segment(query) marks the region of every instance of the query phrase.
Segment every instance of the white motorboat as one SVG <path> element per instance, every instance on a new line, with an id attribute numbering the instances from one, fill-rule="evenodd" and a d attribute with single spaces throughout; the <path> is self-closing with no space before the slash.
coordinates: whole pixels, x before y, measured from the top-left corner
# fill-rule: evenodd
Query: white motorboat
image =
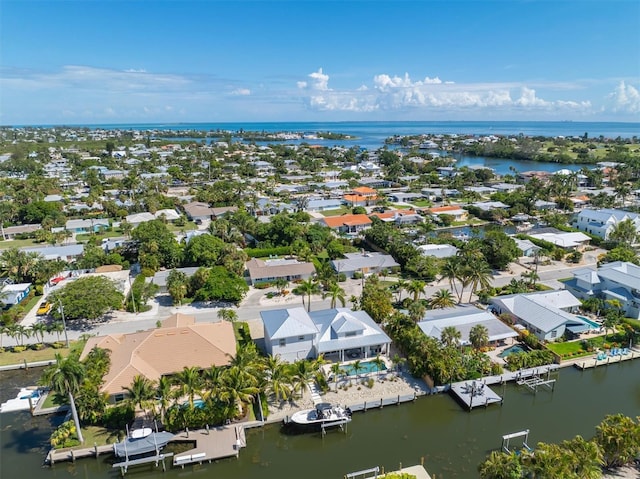
<path id="1" fill-rule="evenodd" d="M 315 408 L 300 411 L 293 414 L 291 418 L 291 422 L 301 426 L 314 426 L 329 425 L 332 423 L 339 424 L 343 424 L 351 421 L 351 410 L 337 405 L 332 405 L 328 403 L 319 403 Z"/>

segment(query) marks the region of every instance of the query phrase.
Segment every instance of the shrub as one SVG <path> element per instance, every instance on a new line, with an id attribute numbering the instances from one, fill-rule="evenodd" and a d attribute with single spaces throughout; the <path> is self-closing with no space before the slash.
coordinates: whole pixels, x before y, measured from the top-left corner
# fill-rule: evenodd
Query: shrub
<path id="1" fill-rule="evenodd" d="M 60 341 L 57 341 L 51 344 L 52 349 L 53 348 L 56 349 L 61 349 L 65 347 L 65 343 L 64 343 Z"/>
<path id="2" fill-rule="evenodd" d="M 15 353 L 19 353 L 25 351 L 27 348 L 27 346 L 15 345 L 17 346 L 13 346 L 12 351 Z"/>
<path id="3" fill-rule="evenodd" d="M 368 378 L 366 381 L 366 386 L 371 389 L 372 388 L 373 388 L 375 382 L 373 378 Z"/>

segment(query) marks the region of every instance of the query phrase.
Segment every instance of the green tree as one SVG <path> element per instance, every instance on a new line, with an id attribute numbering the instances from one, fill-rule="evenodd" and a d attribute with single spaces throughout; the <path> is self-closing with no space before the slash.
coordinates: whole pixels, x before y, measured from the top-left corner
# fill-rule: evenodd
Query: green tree
<path id="1" fill-rule="evenodd" d="M 307 279 L 302 281 L 297 287 L 292 290 L 294 294 L 302 296 L 303 302 L 303 307 L 305 306 L 305 302 L 304 298 L 307 297 L 306 305 L 308 313 L 311 307 L 311 296 L 315 295 L 320 293 L 320 289 L 319 285 L 315 279 L 311 277 Z"/>
<path id="2" fill-rule="evenodd" d="M 155 382 L 141 375 L 136 375 L 133 380 L 130 386 L 124 388 L 127 394 L 127 401 L 131 406 L 136 407 L 146 412 L 146 408 L 150 405 L 155 398 Z"/>
<path id="3" fill-rule="evenodd" d="M 382 324 L 391 316 L 394 311 L 391 299 L 392 295 L 390 291 L 382 285 L 376 275 L 372 275 L 366 279 L 359 305 L 362 310 L 366 311 L 373 320 L 377 323 Z"/>
<path id="4" fill-rule="evenodd" d="M 331 299 L 330 306 L 331 309 L 335 308 L 338 301 L 344 308 L 346 303 L 345 293 L 344 289 L 340 287 L 337 283 L 331 283 L 328 290 L 323 293 L 323 299 L 329 298 Z"/>
<path id="5" fill-rule="evenodd" d="M 505 269 L 509 263 L 518 257 L 518 250 L 514 239 L 509 236 L 501 230 L 491 230 L 486 232 L 482 242 L 482 252 L 490 267 L 501 270 Z"/>
<path id="6" fill-rule="evenodd" d="M 604 420 L 596 427 L 596 433 L 595 440 L 602 450 L 604 466 L 608 468 L 622 466 L 630 462 L 637 457 L 640 452 L 640 417 L 635 422 L 633 419 L 622 414 L 607 415 Z"/>
<path id="7" fill-rule="evenodd" d="M 423 320 L 425 313 L 427 309 L 422 301 L 412 301 L 408 308 L 408 313 L 410 318 L 415 322 L 419 322 Z"/>
<path id="8" fill-rule="evenodd" d="M 141 265 L 155 271 L 161 267 L 174 268 L 180 265 L 182 258 L 182 250 L 175 237 L 162 220 L 159 219 L 142 223 L 135 228 L 132 232 L 132 237 L 138 244 L 138 258 Z"/>
<path id="9" fill-rule="evenodd" d="M 249 289 L 248 285 L 243 278 L 221 266 L 216 266 L 208 270 L 205 283 L 195 292 L 194 299 L 197 301 L 226 301 L 235 303 L 239 303 L 244 297 Z"/>
<path id="10" fill-rule="evenodd" d="M 519 457 L 515 452 L 508 454 L 501 451 L 492 451 L 488 458 L 482 463 L 480 465 L 478 469 L 480 474 L 481 479 L 522 479 L 523 475 L 523 472 Z"/>
<path id="11" fill-rule="evenodd" d="M 182 397 L 187 397 L 190 409 L 194 409 L 194 400 L 195 396 L 200 394 L 202 389 L 202 380 L 199 367 L 184 367 L 182 371 L 176 374 L 173 378 L 174 383 L 178 388 L 178 394 Z"/>
<path id="12" fill-rule="evenodd" d="M 423 281 L 417 280 L 412 280 L 406 287 L 407 291 L 413 294 L 413 302 L 418 301 L 420 295 L 424 293 L 424 289 L 426 285 Z"/>
<path id="13" fill-rule="evenodd" d="M 638 231 L 633 220 L 629 219 L 626 219 L 615 225 L 608 237 L 609 241 L 629 247 L 636 243 L 638 238 Z"/>
<path id="14" fill-rule="evenodd" d="M 293 392 L 291 368 L 281 360 L 279 356 L 268 355 L 264 360 L 264 367 L 263 371 L 266 383 L 265 392 L 274 396 L 276 401 L 284 400 L 288 400 L 291 396 Z"/>
<path id="15" fill-rule="evenodd" d="M 441 334 L 440 340 L 445 347 L 458 347 L 460 343 L 462 336 L 459 330 L 453 326 L 448 326 L 442 329 Z"/>
<path id="16" fill-rule="evenodd" d="M 167 289 L 171 297 L 174 304 L 180 305 L 182 301 L 186 296 L 187 292 L 188 279 L 185 273 L 175 269 L 174 269 L 169 272 L 166 282 Z"/>
<path id="17" fill-rule="evenodd" d="M 473 326 L 469 332 L 469 340 L 472 345 L 474 349 L 478 350 L 482 348 L 487 346 L 489 341 L 488 330 L 483 324 L 478 324 Z"/>
<path id="18" fill-rule="evenodd" d="M 208 234 L 204 234 L 195 237 L 190 240 L 186 246 L 184 252 L 184 264 L 191 266 L 201 266 L 210 267 L 220 264 L 222 254 L 225 246 L 225 242 L 214 236 Z"/>
<path id="19" fill-rule="evenodd" d="M 233 366 L 223 373 L 222 389 L 219 396 L 221 400 L 226 402 L 234 407 L 238 417 L 244 416 L 244 405 L 253 402 L 255 395 L 261 391 L 257 386 L 257 381 L 255 377 L 239 367 Z"/>
<path id="20" fill-rule="evenodd" d="M 218 311 L 217 316 L 221 319 L 225 321 L 233 322 L 237 321 L 238 317 L 237 313 L 233 310 L 228 308 L 223 308 Z"/>
<path id="21" fill-rule="evenodd" d="M 54 292 L 50 296 L 52 303 L 57 304 L 60 300 L 66 320 L 74 320 L 81 319 L 94 320 L 101 317 L 112 309 L 121 309 L 124 297 L 118 288 L 115 282 L 103 276 L 89 276 L 80 278 L 69 283 L 59 290 Z M 61 317 L 61 312 L 54 308 L 51 313 L 56 319 Z"/>
<path id="22" fill-rule="evenodd" d="M 75 354 L 71 355 L 64 359 L 58 352 L 55 356 L 55 363 L 44 370 L 40 380 L 41 384 L 49 387 L 57 394 L 62 396 L 67 395 L 71 409 L 73 420 L 76 428 L 78 439 L 80 443 L 84 442 L 74 398 L 74 396 L 78 391 L 85 377 L 85 371 L 84 367 Z"/>
<path id="23" fill-rule="evenodd" d="M 440 289 L 432 295 L 429 301 L 431 308 L 436 309 L 440 309 L 449 308 L 455 306 L 456 302 L 450 290 L 446 289 Z"/>

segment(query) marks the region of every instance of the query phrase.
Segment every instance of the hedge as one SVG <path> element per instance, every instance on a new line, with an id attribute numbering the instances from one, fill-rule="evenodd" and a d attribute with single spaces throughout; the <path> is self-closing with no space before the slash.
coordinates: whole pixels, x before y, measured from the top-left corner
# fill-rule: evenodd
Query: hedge
<path id="1" fill-rule="evenodd" d="M 262 248 L 247 248 L 244 250 L 250 258 L 256 258 L 287 255 L 290 254 L 290 247 L 286 246 L 280 246 L 282 247 Z"/>

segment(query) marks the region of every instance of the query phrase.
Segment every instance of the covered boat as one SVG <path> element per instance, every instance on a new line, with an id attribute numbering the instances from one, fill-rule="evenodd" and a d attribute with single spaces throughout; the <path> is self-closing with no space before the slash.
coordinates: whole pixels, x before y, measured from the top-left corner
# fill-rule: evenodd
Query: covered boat
<path id="1" fill-rule="evenodd" d="M 118 443 L 114 444 L 114 452 L 117 457 L 128 457 L 137 456 L 160 450 L 170 441 L 173 439 L 174 435 L 168 432 L 153 432 L 151 428 L 134 429 L 125 440 Z"/>

